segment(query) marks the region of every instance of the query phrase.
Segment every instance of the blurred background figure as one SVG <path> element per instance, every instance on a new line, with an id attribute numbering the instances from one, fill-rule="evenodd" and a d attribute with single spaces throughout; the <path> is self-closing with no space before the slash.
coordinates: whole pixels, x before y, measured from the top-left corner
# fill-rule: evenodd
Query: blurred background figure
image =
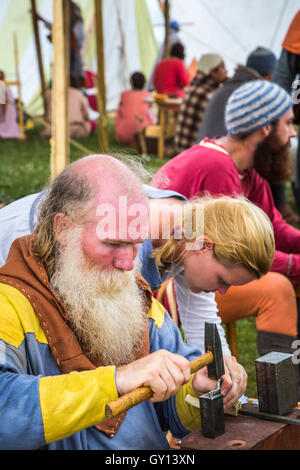
<path id="1" fill-rule="evenodd" d="M 131 75 L 130 81 L 131 83 L 131 90 L 125 90 L 121 95 L 116 117 L 115 120 L 115 136 L 117 141 L 122 145 L 127 145 L 131 146 L 136 144 L 135 134 L 139 133 L 148 126 L 156 123 L 156 117 L 150 101 L 145 101 L 145 98 L 151 97 L 151 93 L 144 89 L 145 83 L 145 76 L 140 72 L 136 72 Z"/>
<path id="2" fill-rule="evenodd" d="M 70 79 L 70 85 L 68 88 L 68 111 L 69 133 L 70 137 L 73 138 L 87 137 L 91 135 L 97 127 L 97 123 L 90 119 L 88 104 L 87 100 L 80 88 L 77 80 L 74 77 Z M 47 138 L 51 138 L 52 100 L 52 90 L 48 89 L 45 95 L 47 112 L 45 118 L 47 124 L 41 132 L 40 135 Z"/>
<path id="3" fill-rule="evenodd" d="M 70 78 L 75 79 L 82 87 L 85 78 L 84 69 L 83 53 L 85 42 L 85 34 L 83 18 L 82 16 L 80 7 L 73 1 L 69 0 L 70 6 L 70 61 L 69 65 L 70 69 Z M 43 22 L 48 29 L 52 32 L 52 24 L 37 13 L 37 19 Z M 47 37 L 51 42 L 51 34 Z"/>
<path id="4" fill-rule="evenodd" d="M 228 79 L 224 62 L 221 56 L 217 54 L 204 54 L 200 59 L 198 63 L 198 69 L 195 76 L 192 80 L 185 94 L 178 116 L 175 139 L 175 150 L 179 153 L 197 143 L 197 139 L 202 119 L 206 108 L 212 96 L 222 82 Z"/>
<path id="5" fill-rule="evenodd" d="M 233 76 L 228 80 L 216 91 L 208 104 L 201 123 L 198 135 L 197 143 L 205 137 L 212 138 L 216 136 L 223 136 L 227 134 L 227 130 L 225 124 L 225 106 L 228 99 L 232 92 L 247 81 L 261 79 L 270 80 L 275 69 L 277 60 L 275 54 L 270 50 L 262 47 L 258 47 L 249 54 L 245 65 L 238 65 Z"/>
<path id="6" fill-rule="evenodd" d="M 179 23 L 175 20 L 171 20 L 169 24 L 169 38 L 168 36 L 169 46 L 172 47 L 175 43 L 179 43 L 183 44 L 183 43 L 180 37 L 179 30 L 180 32 L 180 27 Z M 163 43 L 160 48 L 158 52 L 157 56 L 147 87 L 148 91 L 154 91 L 153 77 L 155 69 L 157 65 L 164 57 L 165 48 L 165 44 Z"/>
<path id="7" fill-rule="evenodd" d="M 157 65 L 154 72 L 153 82 L 155 90 L 160 94 L 165 94 L 180 97 L 184 97 L 184 88 L 189 85 L 190 77 L 184 63 L 185 53 L 184 46 L 180 43 L 176 43 L 171 47 L 170 54 L 170 58 L 162 59 Z"/>
<path id="8" fill-rule="evenodd" d="M 16 139 L 20 137 L 20 133 L 18 123 L 17 111 L 14 98 L 12 93 L 9 87 L 3 84 L 4 90 L 2 94 L 5 102 L 0 102 L 0 138 L 5 139 Z M 0 71 L 0 81 L 5 84 L 5 75 L 3 71 Z"/>

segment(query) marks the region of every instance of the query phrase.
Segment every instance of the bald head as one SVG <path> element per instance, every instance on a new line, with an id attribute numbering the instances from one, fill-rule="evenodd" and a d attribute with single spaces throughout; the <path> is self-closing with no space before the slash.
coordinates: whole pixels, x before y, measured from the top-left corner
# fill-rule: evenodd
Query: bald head
<path id="1" fill-rule="evenodd" d="M 47 267 L 47 259 L 51 259 L 50 265 L 54 266 L 57 241 L 61 246 L 64 238 L 63 232 L 73 225 L 84 225 L 88 234 L 85 238 L 88 246 L 89 238 L 93 232 L 93 245 L 90 250 L 92 254 L 98 240 L 105 241 L 112 243 L 138 243 L 144 239 L 148 224 L 148 202 L 140 179 L 130 167 L 115 158 L 105 155 L 90 155 L 71 164 L 59 175 L 55 178 L 50 187 L 46 197 L 41 206 L 36 229 L 37 253 Z"/>
<path id="2" fill-rule="evenodd" d="M 97 154 L 85 157 L 75 162 L 72 169 L 75 173 L 76 177 L 84 178 L 91 187 L 94 193 L 95 201 L 97 203 L 101 202 L 106 203 L 122 196 L 130 197 L 131 201 L 141 202 L 146 201 L 141 181 L 137 174 L 137 170 L 131 168 L 116 158 L 107 155 Z"/>

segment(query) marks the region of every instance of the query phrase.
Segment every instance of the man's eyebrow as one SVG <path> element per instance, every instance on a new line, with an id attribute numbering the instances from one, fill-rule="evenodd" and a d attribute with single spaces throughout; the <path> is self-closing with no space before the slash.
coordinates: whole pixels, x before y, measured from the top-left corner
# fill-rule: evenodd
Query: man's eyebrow
<path id="1" fill-rule="evenodd" d="M 142 238 L 144 239 L 130 240 L 131 241 L 125 240 L 105 239 L 101 240 L 103 243 L 107 243 L 115 245 L 133 245 L 143 243 L 146 241 L 146 238 Z"/>

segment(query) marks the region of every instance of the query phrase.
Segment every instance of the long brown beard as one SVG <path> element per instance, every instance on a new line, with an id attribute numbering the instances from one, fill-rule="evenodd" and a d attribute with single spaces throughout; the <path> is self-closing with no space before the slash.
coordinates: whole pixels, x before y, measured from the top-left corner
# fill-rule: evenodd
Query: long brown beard
<path id="1" fill-rule="evenodd" d="M 254 155 L 254 167 L 258 173 L 270 183 L 276 184 L 277 183 L 281 183 L 289 180 L 292 173 L 292 162 L 289 149 L 290 147 L 290 141 L 283 145 L 278 136 L 276 126 L 266 139 L 258 145 Z"/>
<path id="2" fill-rule="evenodd" d="M 146 323 L 146 318 L 144 304 L 141 292 L 136 284 L 135 275 L 135 270 L 128 272 L 121 272 L 117 271 L 109 272 L 96 267 L 89 267 L 81 248 L 81 229 L 74 229 L 70 234 L 65 248 L 60 252 L 57 259 L 54 273 L 50 281 L 53 288 L 64 304 L 70 317 L 71 327 L 79 342 L 83 351 L 92 361 L 102 365 L 114 365 L 118 366 L 130 363 L 134 360 L 143 343 Z"/>

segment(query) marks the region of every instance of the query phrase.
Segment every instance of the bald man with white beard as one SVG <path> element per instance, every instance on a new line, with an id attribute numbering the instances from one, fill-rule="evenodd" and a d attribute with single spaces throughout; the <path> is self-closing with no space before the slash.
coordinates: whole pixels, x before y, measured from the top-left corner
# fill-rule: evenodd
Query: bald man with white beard
<path id="1" fill-rule="evenodd" d="M 0 435 L 0 449 L 168 449 L 169 445 L 163 432 L 166 428 L 179 438 L 200 425 L 199 412 L 184 401 L 187 394 L 197 396 L 215 388 L 216 382 L 208 379 L 206 369 L 200 370 L 191 378 L 189 360 L 202 353 L 196 347 L 184 343 L 179 331 L 163 308 L 153 297 L 148 285 L 135 269 L 135 261 L 140 245 L 146 237 L 148 221 L 148 202 L 139 179 L 127 166 L 111 157 L 95 155 L 84 158 L 67 167 L 53 182 L 41 206 L 36 228 L 32 235 L 19 238 L 13 243 L 6 264 L 0 268 L 0 362 L 0 402 L 5 404 L 1 410 Z M 105 404 L 142 385 L 148 385 L 153 391 L 153 397 L 115 419 L 105 420 Z M 222 378 L 225 407 L 232 406 L 231 379 L 226 375 Z M 120 202 L 126 198 L 128 211 L 120 213 Z"/>

